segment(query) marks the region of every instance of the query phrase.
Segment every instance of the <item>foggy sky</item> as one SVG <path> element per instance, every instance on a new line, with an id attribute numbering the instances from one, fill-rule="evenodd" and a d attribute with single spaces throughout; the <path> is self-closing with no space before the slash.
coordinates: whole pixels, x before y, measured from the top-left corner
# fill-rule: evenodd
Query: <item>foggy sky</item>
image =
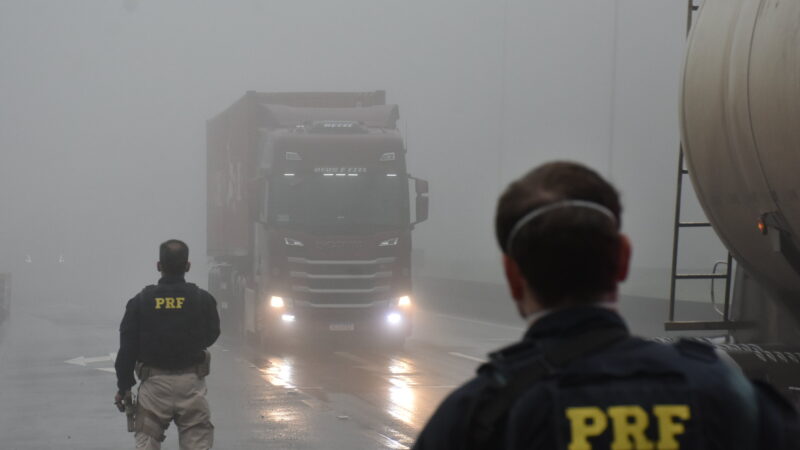
<path id="1" fill-rule="evenodd" d="M 411 173 L 431 182 L 431 215 L 413 235 L 418 275 L 500 282 L 500 273 L 491 224 L 496 198 L 506 184 L 534 165 L 555 158 L 582 161 L 611 178 L 622 192 L 625 209 L 624 228 L 634 243 L 634 270 L 624 292 L 654 297 L 667 295 L 678 144 L 678 93 L 684 42 L 685 3 L 672 0 L 537 1 L 370 1 L 362 0 L 287 2 L 259 0 L 200 1 L 106 0 L 57 1 L 3 0 L 0 11 L 0 270 L 26 271 L 26 254 L 47 271 L 26 274 L 29 280 L 48 274 L 75 291 L 118 307 L 144 283 L 154 279 L 158 243 L 173 236 L 187 240 L 196 266 L 189 279 L 205 285 L 205 122 L 248 91 L 360 91 L 385 89 L 390 102 L 399 104 Z M 721 255 L 715 240 L 704 235 L 684 257 L 686 264 L 706 268 Z M 53 262 L 63 254 L 67 265 Z"/>

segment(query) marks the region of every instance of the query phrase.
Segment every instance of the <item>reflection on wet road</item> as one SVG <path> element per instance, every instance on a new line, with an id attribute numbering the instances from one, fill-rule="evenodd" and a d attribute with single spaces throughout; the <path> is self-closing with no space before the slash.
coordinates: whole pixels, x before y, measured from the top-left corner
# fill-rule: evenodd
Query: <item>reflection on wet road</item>
<path id="1" fill-rule="evenodd" d="M 376 347 L 330 342 L 311 348 L 305 346 L 274 354 L 226 338 L 212 348 L 212 372 L 207 381 L 213 421 L 216 427 L 216 448 L 236 450 L 270 448 L 339 449 L 408 448 L 437 405 L 454 388 L 468 378 L 487 352 L 519 337 L 521 328 L 490 324 L 440 315 L 419 313 L 414 335 L 403 351 L 386 351 Z M 0 448 L 19 449 L 75 448 L 82 449 L 130 448 L 133 438 L 124 431 L 124 417 L 117 414 L 110 403 L 115 387 L 108 354 L 116 350 L 116 329 L 105 322 L 83 323 L 62 314 L 22 314 L 17 315 L 0 348 Z M 178 448 L 174 426 L 168 430 L 164 450 Z M 27 329 L 48 329 L 48 335 L 28 336 Z"/>
<path id="2" fill-rule="evenodd" d="M 403 449 L 411 447 L 417 434 L 443 398 L 453 389 L 469 377 L 487 352 L 519 337 L 522 328 L 498 325 L 434 314 L 419 314 L 414 337 L 403 351 L 389 351 L 369 346 L 330 342 L 310 349 L 308 345 L 277 354 L 268 354 L 252 347 L 240 347 L 231 353 L 256 372 L 262 385 L 250 391 L 261 394 L 265 404 L 261 412 L 263 424 L 274 429 L 266 441 L 279 448 L 380 448 Z"/>

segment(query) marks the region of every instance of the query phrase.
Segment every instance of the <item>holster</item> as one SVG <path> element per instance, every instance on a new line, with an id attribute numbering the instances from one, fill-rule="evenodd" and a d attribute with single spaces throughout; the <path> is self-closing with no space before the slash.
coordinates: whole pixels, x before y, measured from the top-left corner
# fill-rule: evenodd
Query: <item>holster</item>
<path id="1" fill-rule="evenodd" d="M 135 432 L 135 419 L 136 403 L 131 392 L 128 391 L 123 401 L 127 422 L 127 432 Z"/>
<path id="2" fill-rule="evenodd" d="M 135 365 L 134 371 L 137 378 L 142 382 L 149 378 L 151 374 L 151 368 L 143 363 L 144 362 L 137 361 Z"/>

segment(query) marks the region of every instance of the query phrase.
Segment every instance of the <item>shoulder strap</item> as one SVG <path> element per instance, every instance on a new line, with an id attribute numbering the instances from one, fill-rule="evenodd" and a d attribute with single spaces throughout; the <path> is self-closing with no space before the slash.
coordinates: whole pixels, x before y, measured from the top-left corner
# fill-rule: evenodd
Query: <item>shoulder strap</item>
<path id="1" fill-rule="evenodd" d="M 469 419 L 469 430 L 470 436 L 466 442 L 471 449 L 487 449 L 500 430 L 498 426 L 513 404 L 532 384 L 566 366 L 574 360 L 629 337 L 627 330 L 619 328 L 605 328 L 591 331 L 564 341 L 546 351 L 542 355 L 512 374 L 494 377 L 494 382 L 484 393 L 473 406 Z"/>

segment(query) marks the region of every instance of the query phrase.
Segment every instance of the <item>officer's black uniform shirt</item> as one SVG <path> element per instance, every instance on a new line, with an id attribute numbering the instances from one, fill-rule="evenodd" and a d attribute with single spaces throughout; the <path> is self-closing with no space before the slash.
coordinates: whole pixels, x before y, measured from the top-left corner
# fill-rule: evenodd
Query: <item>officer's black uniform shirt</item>
<path id="1" fill-rule="evenodd" d="M 148 286 L 127 303 L 126 310 L 120 326 L 120 347 L 115 364 L 118 381 L 118 389 L 123 392 L 130 389 L 136 383 L 133 374 L 135 364 L 138 360 L 149 366 L 169 370 L 177 370 L 190 367 L 203 361 L 203 351 L 214 343 L 220 334 L 220 324 L 215 299 L 206 291 L 190 283 L 186 283 L 182 276 L 165 275 L 159 280 L 157 285 Z"/>
<path id="2" fill-rule="evenodd" d="M 637 448 L 633 435 L 625 435 L 626 425 L 637 421 L 631 414 L 647 415 L 638 422 L 646 425 L 641 435 L 657 449 L 667 444 L 671 434 L 678 443 L 680 449 L 755 449 L 800 448 L 797 414 L 791 406 L 767 386 L 751 383 L 738 371 L 719 360 L 712 347 L 689 341 L 678 347 L 630 337 L 575 360 L 555 374 L 535 382 L 512 406 L 502 425 L 503 443 L 493 443 L 492 448 L 533 449 L 608 449 L 618 432 L 623 434 L 621 441 L 632 445 L 618 448 Z M 508 375 L 559 343 L 592 330 L 612 328 L 627 329 L 623 319 L 614 311 L 602 307 L 586 306 L 554 311 L 535 322 L 524 335 L 523 343 L 510 348 L 522 349 L 516 359 L 512 350 L 503 370 Z M 413 449 L 465 449 L 471 436 L 470 414 L 491 385 L 492 367 L 484 365 L 476 377 L 455 391 L 443 402 L 420 434 Z M 605 427 L 595 426 L 594 420 L 605 423 Z M 660 407 L 661 419 L 653 410 Z M 659 442 L 663 434 L 668 441 Z"/>

